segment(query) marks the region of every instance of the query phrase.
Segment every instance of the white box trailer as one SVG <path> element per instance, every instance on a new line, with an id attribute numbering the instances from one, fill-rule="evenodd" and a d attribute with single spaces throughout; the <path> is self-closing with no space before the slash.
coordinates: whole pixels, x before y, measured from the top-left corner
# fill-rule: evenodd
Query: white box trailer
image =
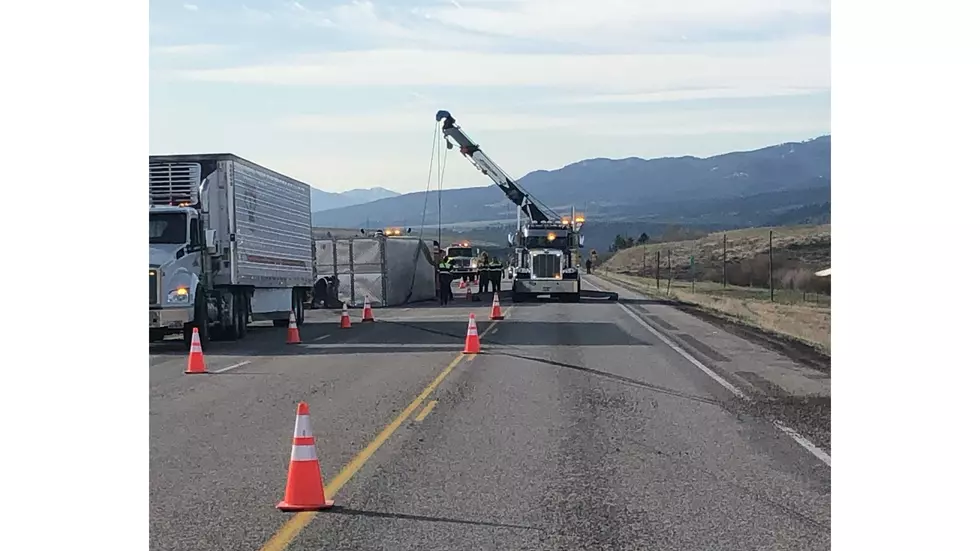
<path id="1" fill-rule="evenodd" d="M 369 297 L 374 306 L 392 306 L 421 301 L 434 300 L 436 296 L 436 265 L 429 249 L 420 238 L 403 236 L 374 236 L 352 237 L 344 231 L 332 230 L 328 237 L 314 229 L 315 233 L 319 233 L 316 246 L 317 278 L 335 276 L 338 281 L 338 299 L 353 306 L 362 307 L 365 297 Z"/>
<path id="2" fill-rule="evenodd" d="M 231 154 L 151 156 L 149 160 L 150 238 L 150 341 L 160 340 L 170 333 L 183 333 L 187 345 L 196 326 L 204 345 L 211 339 L 233 339 L 245 337 L 249 321 L 272 320 L 276 326 L 286 326 L 291 311 L 295 312 L 298 324 L 304 320 L 303 302 L 315 279 L 310 186 Z"/>

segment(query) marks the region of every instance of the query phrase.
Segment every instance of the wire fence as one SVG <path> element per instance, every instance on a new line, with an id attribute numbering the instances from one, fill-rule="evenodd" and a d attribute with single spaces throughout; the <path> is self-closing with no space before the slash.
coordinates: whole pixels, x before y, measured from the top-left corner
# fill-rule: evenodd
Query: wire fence
<path id="1" fill-rule="evenodd" d="M 648 279 L 645 283 L 664 293 L 684 292 L 738 295 L 776 302 L 805 302 L 829 305 L 831 291 L 830 276 L 817 275 L 830 267 L 830 229 L 796 228 L 782 231 L 765 229 L 742 230 L 710 235 L 696 240 L 639 244 L 619 249 L 613 256 L 600 263 L 599 270 L 606 274 L 617 274 Z"/>

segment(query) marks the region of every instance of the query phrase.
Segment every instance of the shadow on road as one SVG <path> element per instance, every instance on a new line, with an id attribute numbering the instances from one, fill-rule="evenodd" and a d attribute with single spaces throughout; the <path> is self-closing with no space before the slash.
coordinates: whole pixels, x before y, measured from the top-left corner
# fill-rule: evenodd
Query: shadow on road
<path id="1" fill-rule="evenodd" d="M 620 298 L 618 302 L 625 304 L 646 305 L 662 305 L 675 306 L 679 303 L 675 301 L 667 299 L 636 299 Z"/>
<path id="2" fill-rule="evenodd" d="M 341 506 L 335 506 L 323 512 L 327 514 L 336 514 L 363 517 L 409 520 L 442 523 L 502 528 L 521 529 L 525 530 L 544 531 L 544 529 L 530 526 L 482 521 L 456 519 L 444 517 L 438 517 L 408 514 L 402 513 L 392 513 L 352 509 Z"/>
<path id="3" fill-rule="evenodd" d="M 602 378 L 619 382 L 632 386 L 683 399 L 722 407 L 725 403 L 717 399 L 690 394 L 631 378 L 583 366 L 560 362 L 550 359 L 511 353 L 504 351 L 493 350 L 487 353 L 491 355 L 507 356 L 514 358 L 563 368 L 578 371 Z"/>
<path id="4" fill-rule="evenodd" d="M 341 329 L 336 321 L 306 323 L 300 330 L 302 344 L 286 345 L 286 329 L 267 327 L 251 331 L 245 340 L 236 342 L 212 342 L 205 351 L 206 356 L 277 356 L 462 351 L 467 331 L 467 322 L 464 316 L 457 320 L 438 320 L 388 321 L 380 319 L 374 323 L 362 323 L 355 319 L 349 329 Z M 613 322 L 526 321 L 512 320 L 499 323 L 492 332 L 481 336 L 481 344 L 492 346 L 643 346 L 651 343 L 630 335 Z M 188 354 L 179 340 L 151 345 L 151 356 L 182 356 Z M 492 322 L 485 319 L 477 319 L 478 331 L 483 333 Z"/>

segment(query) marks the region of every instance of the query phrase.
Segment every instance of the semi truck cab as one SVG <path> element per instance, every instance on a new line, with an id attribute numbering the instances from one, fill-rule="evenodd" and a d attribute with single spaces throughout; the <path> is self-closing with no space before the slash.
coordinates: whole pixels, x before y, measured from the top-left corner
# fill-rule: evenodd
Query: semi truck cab
<path id="1" fill-rule="evenodd" d="M 181 330 L 194 319 L 195 292 L 202 279 L 205 257 L 201 252 L 215 253 L 214 232 L 205 230 L 196 209 L 185 207 L 151 206 L 149 216 L 149 229 L 150 329 L 162 337 L 169 330 Z"/>

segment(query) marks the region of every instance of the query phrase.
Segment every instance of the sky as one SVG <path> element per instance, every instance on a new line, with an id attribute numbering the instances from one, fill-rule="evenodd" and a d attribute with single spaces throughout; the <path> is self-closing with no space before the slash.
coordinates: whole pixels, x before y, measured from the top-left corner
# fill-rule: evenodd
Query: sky
<path id="1" fill-rule="evenodd" d="M 436 186 L 438 169 L 429 174 L 438 109 L 450 110 L 460 127 L 515 179 L 538 169 L 554 170 L 583 159 L 709 155 L 802 140 L 830 133 L 830 0 L 182 0 L 150 0 L 150 153 L 231 152 L 330 192 L 379 186 L 403 193 Z M 445 189 L 492 184 L 454 150 L 449 152 L 443 183 Z"/>

